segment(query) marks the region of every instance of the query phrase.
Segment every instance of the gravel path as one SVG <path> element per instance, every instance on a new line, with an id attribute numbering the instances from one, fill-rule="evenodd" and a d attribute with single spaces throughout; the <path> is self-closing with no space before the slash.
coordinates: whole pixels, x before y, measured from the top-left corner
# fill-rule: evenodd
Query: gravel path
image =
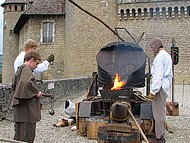
<path id="1" fill-rule="evenodd" d="M 77 131 L 71 131 L 70 127 L 54 127 L 53 124 L 57 122 L 59 118 L 60 119 L 67 116 L 63 111 L 64 107 L 64 103 L 66 99 L 71 99 L 72 102 L 81 101 L 84 97 L 88 91 L 84 91 L 84 92 L 76 94 L 77 95 L 67 96 L 63 99 L 60 99 L 56 101 L 54 110 L 56 112 L 54 116 L 49 115 L 48 113 L 49 105 L 43 110 L 42 111 L 42 119 L 41 121 L 37 123 L 37 129 L 36 134 L 35 143 L 97 143 L 97 141 L 95 140 L 90 140 L 86 137 L 81 137 Z M 167 121 L 169 125 L 169 129 L 173 131 L 173 133 L 170 133 L 166 132 L 166 143 L 189 143 L 190 141 L 190 95 L 189 97 L 190 89 L 190 85 L 184 85 L 186 86 L 179 85 L 175 85 L 175 89 L 174 93 L 175 97 L 175 101 L 179 102 L 180 106 L 180 116 L 167 116 Z M 0 121 L 0 138 L 11 139 L 13 139 L 14 133 L 14 123 L 8 120 L 2 120 L 4 121 Z M 168 102 L 172 99 L 168 98 Z"/>

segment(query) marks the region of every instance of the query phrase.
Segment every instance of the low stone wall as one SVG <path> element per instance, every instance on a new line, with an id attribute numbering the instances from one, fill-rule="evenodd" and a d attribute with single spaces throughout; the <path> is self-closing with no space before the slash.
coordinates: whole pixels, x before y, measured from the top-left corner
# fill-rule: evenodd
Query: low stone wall
<path id="1" fill-rule="evenodd" d="M 73 79 L 73 78 L 61 80 L 44 80 L 43 83 L 39 84 L 39 90 L 40 88 L 42 92 L 46 94 L 54 94 L 56 99 L 67 96 L 77 93 L 82 92 L 80 91 L 88 90 L 90 86 L 90 84 L 92 80 L 92 78 L 87 78 L 83 77 L 85 78 L 77 78 Z M 0 86 L 0 118 L 1 120 L 4 115 L 5 111 L 7 110 L 8 104 L 10 97 L 11 89 L 11 85 L 5 84 L 7 85 L 3 84 L 1 85 Z"/>
<path id="2" fill-rule="evenodd" d="M 40 86 L 39 88 L 45 93 L 48 94 L 53 94 L 57 97 L 67 96 L 71 94 L 77 93 L 85 90 L 88 90 L 90 86 L 90 84 L 92 80 L 92 78 L 69 78 L 71 79 L 57 80 L 47 80 L 43 81 L 43 82 Z"/>

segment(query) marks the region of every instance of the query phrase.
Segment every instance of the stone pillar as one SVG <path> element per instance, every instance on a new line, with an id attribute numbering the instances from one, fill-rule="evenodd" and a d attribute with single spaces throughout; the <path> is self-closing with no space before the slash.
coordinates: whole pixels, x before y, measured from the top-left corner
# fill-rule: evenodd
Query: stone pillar
<path id="1" fill-rule="evenodd" d="M 161 19 L 163 18 L 162 14 L 163 15 L 162 13 L 162 9 L 160 7 L 159 12 L 160 19 Z"/>
<path id="2" fill-rule="evenodd" d="M 6 83 L 12 83 L 12 81 L 14 74 L 14 70 L 13 66 L 14 62 L 15 59 L 18 54 L 19 50 L 18 39 L 18 35 L 14 33 L 14 27 L 19 18 L 21 14 L 21 11 L 16 11 L 15 9 L 15 5 L 10 3 L 3 5 L 3 7 L 7 7 L 8 8 L 4 9 L 4 21 L 3 38 L 3 54 L 2 71 L 2 83 L 8 84 Z M 11 6 L 11 10 L 10 8 Z"/>
<path id="3" fill-rule="evenodd" d="M 187 7 L 184 7 L 184 17 L 187 18 Z"/>
<path id="4" fill-rule="evenodd" d="M 182 8 L 178 7 L 178 18 L 181 18 L 181 9 Z"/>

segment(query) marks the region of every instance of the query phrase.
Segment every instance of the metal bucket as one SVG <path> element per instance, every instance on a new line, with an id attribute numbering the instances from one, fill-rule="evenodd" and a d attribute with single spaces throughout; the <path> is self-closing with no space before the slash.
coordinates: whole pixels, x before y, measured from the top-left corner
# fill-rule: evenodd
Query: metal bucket
<path id="1" fill-rule="evenodd" d="M 98 128 L 98 143 L 140 143 L 140 134 L 137 129 L 133 129 L 129 127 L 125 126 L 117 125 L 108 125 L 106 126 L 102 126 Z"/>

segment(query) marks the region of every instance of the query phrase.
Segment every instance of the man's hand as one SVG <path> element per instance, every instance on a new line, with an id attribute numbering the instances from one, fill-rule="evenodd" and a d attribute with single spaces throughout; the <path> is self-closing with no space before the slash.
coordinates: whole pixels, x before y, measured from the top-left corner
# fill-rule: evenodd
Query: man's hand
<path id="1" fill-rule="evenodd" d="M 36 96 L 39 98 L 44 94 L 40 91 L 39 91 Z"/>
<path id="2" fill-rule="evenodd" d="M 145 98 L 149 101 L 153 101 L 155 99 L 155 95 L 154 95 L 151 93 L 150 92 L 148 96 L 145 96 Z"/>
<path id="3" fill-rule="evenodd" d="M 48 56 L 47 60 L 49 63 L 53 63 L 54 59 L 54 55 L 52 54 Z"/>

